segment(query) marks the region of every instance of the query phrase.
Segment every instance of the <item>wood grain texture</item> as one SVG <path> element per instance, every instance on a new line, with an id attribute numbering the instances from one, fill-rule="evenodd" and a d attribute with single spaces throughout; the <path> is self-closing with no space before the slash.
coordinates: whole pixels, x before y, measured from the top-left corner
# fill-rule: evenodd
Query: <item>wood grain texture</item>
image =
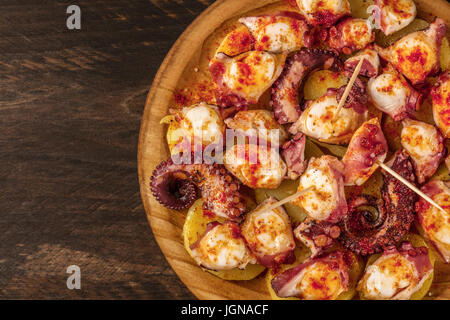
<path id="1" fill-rule="evenodd" d="M 188 0 L 184 1 L 162 0 L 100 0 L 66 1 L 0 0 L 0 216 L 0 298 L 77 298 L 172 299 L 193 298 L 169 266 L 156 243 L 146 219 L 139 193 L 136 156 L 139 127 L 146 96 L 155 74 L 165 55 L 186 26 L 210 4 L 212 0 Z M 82 30 L 69 32 L 66 27 L 66 7 L 71 4 L 79 4 L 82 12 Z M 82 274 L 82 290 L 66 289 L 66 267 L 72 264 L 80 265 Z"/>
<path id="2" fill-rule="evenodd" d="M 199 52 L 204 48 L 208 48 L 209 36 L 227 20 L 233 20 L 251 10 L 277 1 L 273 0 L 259 1 L 249 0 L 218 0 L 210 7 L 188 27 L 172 48 L 160 68 L 148 97 L 143 117 L 140 135 L 138 160 L 139 164 L 139 177 L 143 202 L 156 239 L 169 262 L 181 279 L 196 296 L 201 299 L 265 299 L 269 298 L 263 279 L 259 278 L 251 281 L 239 282 L 224 281 L 200 269 L 188 255 L 183 246 L 181 232 L 184 219 L 184 213 L 168 210 L 159 205 L 150 194 L 149 181 L 152 171 L 161 160 L 166 160 L 169 154 L 165 141 L 165 127 L 158 124 L 159 120 L 165 115 L 173 102 L 173 95 L 182 85 L 193 71 L 194 66 L 200 65 L 200 75 L 202 71 L 202 63 Z M 431 290 L 433 299 L 450 299 L 450 268 L 439 261 L 436 267 L 435 282 Z M 450 5 L 443 0 L 418 0 L 418 5 L 424 13 L 430 13 L 444 17 L 449 21 L 450 15 Z"/>

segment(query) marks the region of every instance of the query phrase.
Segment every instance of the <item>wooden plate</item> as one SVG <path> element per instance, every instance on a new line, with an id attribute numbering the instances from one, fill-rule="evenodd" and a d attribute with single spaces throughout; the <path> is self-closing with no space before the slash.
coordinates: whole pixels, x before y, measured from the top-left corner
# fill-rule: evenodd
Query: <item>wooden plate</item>
<path id="1" fill-rule="evenodd" d="M 185 251 L 181 234 L 185 213 L 168 210 L 155 201 L 150 191 L 149 180 L 153 170 L 161 161 L 167 159 L 169 154 L 165 139 L 166 127 L 159 124 L 160 119 L 168 113 L 168 108 L 174 105 L 174 93 L 188 83 L 187 81 L 195 76 L 199 84 L 209 76 L 205 71 L 206 58 L 205 51 L 217 44 L 211 42 L 220 39 L 220 31 L 225 35 L 224 30 L 240 16 L 261 12 L 260 8 L 268 5 L 276 6 L 281 4 L 274 0 L 218 0 L 201 14 L 185 31 L 176 42 L 164 60 L 155 78 L 148 96 L 142 120 L 139 142 L 138 157 L 139 180 L 142 198 L 148 219 L 156 239 L 160 247 L 169 263 L 186 286 L 200 299 L 270 299 L 262 277 L 249 281 L 224 281 L 200 269 Z M 431 291 L 433 299 L 450 299 L 450 265 L 444 265 L 441 260 L 436 264 L 435 280 Z M 422 17 L 429 14 L 443 18 L 450 27 L 450 4 L 443 0 L 415 0 L 416 4 Z M 194 99 L 207 99 L 204 97 L 190 97 Z"/>

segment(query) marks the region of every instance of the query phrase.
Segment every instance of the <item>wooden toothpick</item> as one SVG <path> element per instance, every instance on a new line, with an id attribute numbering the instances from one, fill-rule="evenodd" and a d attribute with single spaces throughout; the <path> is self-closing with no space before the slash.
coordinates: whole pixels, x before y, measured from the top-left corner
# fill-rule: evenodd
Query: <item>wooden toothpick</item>
<path id="1" fill-rule="evenodd" d="M 338 105 L 337 110 L 335 114 L 333 120 L 337 117 L 345 103 L 345 102 L 356 79 L 359 74 L 362 64 L 364 60 L 364 57 L 361 57 L 353 73 L 341 98 Z"/>
<path id="2" fill-rule="evenodd" d="M 446 210 L 439 205 L 427 195 L 403 177 L 388 166 L 382 162 L 378 160 L 376 163 L 382 168 L 410 189 L 439 210 L 446 214 L 447 214 Z M 309 187 L 299 191 L 294 194 L 283 199 L 271 205 L 264 210 L 270 211 L 279 207 L 312 190 L 314 187 Z"/>
<path id="3" fill-rule="evenodd" d="M 293 200 L 298 197 L 312 190 L 313 188 L 314 187 L 309 187 L 307 188 L 297 192 L 296 193 L 281 200 L 271 205 L 266 209 L 264 210 L 269 211 L 270 211 L 277 208 L 284 204 Z"/>
<path id="4" fill-rule="evenodd" d="M 417 194 L 429 203 L 438 209 L 447 214 L 447 212 L 433 200 L 428 196 L 403 177 L 388 166 L 380 161 L 378 159 L 377 163 L 378 165 L 397 179 Z"/>

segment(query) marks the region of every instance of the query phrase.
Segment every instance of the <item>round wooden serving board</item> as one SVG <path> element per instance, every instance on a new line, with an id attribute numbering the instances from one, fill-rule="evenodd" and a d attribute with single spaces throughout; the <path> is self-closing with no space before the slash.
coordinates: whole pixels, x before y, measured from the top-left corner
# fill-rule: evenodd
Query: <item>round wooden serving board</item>
<path id="1" fill-rule="evenodd" d="M 208 87 L 209 75 L 207 71 L 208 58 L 212 55 L 223 37 L 240 16 L 256 14 L 289 6 L 289 2 L 269 0 L 218 0 L 200 15 L 185 31 L 176 42 L 164 60 L 155 78 L 147 99 L 141 126 L 138 155 L 139 179 L 142 198 L 149 222 L 158 243 L 169 263 L 186 286 L 200 299 L 270 299 L 262 276 L 250 281 L 228 281 L 222 280 L 199 268 L 184 249 L 182 237 L 182 229 L 185 213 L 169 210 L 160 205 L 152 196 L 149 186 L 150 177 L 157 164 L 168 158 L 169 153 L 165 138 L 166 126 L 159 124 L 160 119 L 168 114 L 168 108 L 178 105 L 195 103 L 203 100 L 208 101 L 211 97 Z M 450 299 L 450 265 L 445 265 L 439 258 L 436 267 L 435 278 L 429 299 Z M 430 15 L 442 17 L 450 27 L 450 4 L 444 0 L 415 0 L 422 18 Z M 174 98 L 178 92 L 182 93 L 182 102 Z"/>

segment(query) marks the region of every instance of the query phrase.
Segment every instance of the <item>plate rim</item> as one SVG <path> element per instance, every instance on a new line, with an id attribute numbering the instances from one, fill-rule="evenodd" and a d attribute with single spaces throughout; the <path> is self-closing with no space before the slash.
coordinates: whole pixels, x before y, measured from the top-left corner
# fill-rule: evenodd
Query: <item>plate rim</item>
<path id="1" fill-rule="evenodd" d="M 149 197 L 150 192 L 149 188 L 148 181 L 144 175 L 144 149 L 149 147 L 146 137 L 149 127 L 150 119 L 152 110 L 151 106 L 154 101 L 161 95 L 159 90 L 163 88 L 173 94 L 170 87 L 164 88 L 165 83 L 172 81 L 168 77 L 164 78 L 164 75 L 169 72 L 178 72 L 170 65 L 179 58 L 184 55 L 189 48 L 189 41 L 186 41 L 199 27 L 207 16 L 226 5 L 234 4 L 235 7 L 239 2 L 242 8 L 247 1 L 237 0 L 217 0 L 206 8 L 201 14 L 196 17 L 180 35 L 169 50 L 155 75 L 146 98 L 144 110 L 142 114 L 141 122 L 138 141 L 137 158 L 137 166 L 140 194 L 146 215 L 147 220 L 149 224 L 155 239 L 164 257 L 178 277 L 193 295 L 200 299 L 211 298 L 211 296 L 205 295 L 201 289 L 192 287 L 186 280 L 181 268 L 175 265 L 174 261 L 168 256 L 163 248 L 162 237 L 156 234 L 154 230 L 152 207 Z M 450 22 L 450 4 L 445 0 L 414 0 L 420 10 L 427 12 L 423 7 L 428 2 L 430 11 L 434 11 L 444 6 L 444 12 L 449 14 L 444 18 L 449 26 Z M 239 15 L 240 11 L 233 14 L 226 14 L 230 17 L 224 20 L 218 19 L 219 23 L 208 31 L 203 39 L 197 40 L 194 42 L 201 44 L 212 32 L 226 21 L 234 16 Z M 253 9 L 277 2 L 277 0 L 264 0 L 258 2 L 254 7 L 242 11 L 242 14 Z M 188 61 L 178 73 L 181 75 L 184 69 L 194 55 L 191 51 L 190 58 L 185 60 Z M 221 299 L 228 297 L 219 295 L 212 298 Z M 269 298 L 268 293 L 266 293 L 264 298 Z M 165 210 L 169 213 L 168 209 L 162 208 L 160 210 Z M 198 270 L 202 272 L 200 268 L 197 265 Z M 177 77 L 176 84 L 180 77 Z M 219 281 L 229 281 L 219 279 Z"/>

